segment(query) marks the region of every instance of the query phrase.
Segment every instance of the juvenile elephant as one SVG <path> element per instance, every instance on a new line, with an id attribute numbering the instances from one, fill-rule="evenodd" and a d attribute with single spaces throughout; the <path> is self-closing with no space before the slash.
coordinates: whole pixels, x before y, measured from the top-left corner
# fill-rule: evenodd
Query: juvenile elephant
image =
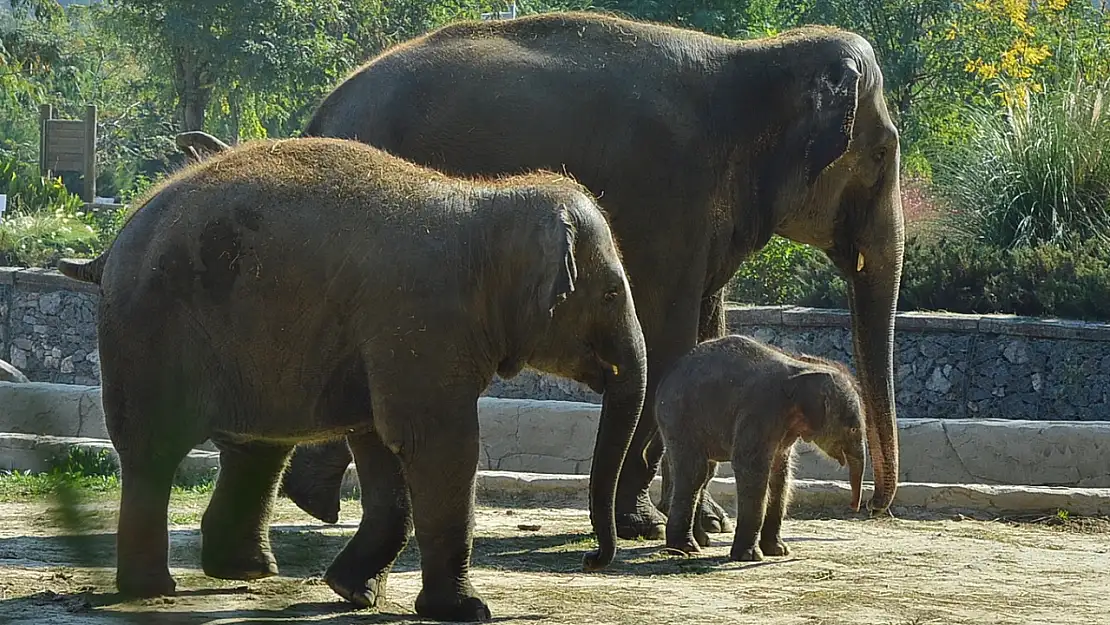
<path id="1" fill-rule="evenodd" d="M 666 537 L 667 546 L 690 554 L 708 545 L 708 537 L 693 521 L 698 497 L 715 473 L 719 462 L 732 462 L 737 494 L 736 528 L 730 558 L 743 561 L 761 560 L 763 555 L 788 555 L 779 533 L 790 499 L 793 450 L 798 438 L 810 442 L 830 458 L 849 468 L 853 510 L 859 510 L 865 460 L 864 413 L 857 381 L 843 364 L 806 355 L 793 356 L 746 336 L 732 335 L 702 343 L 674 365 L 657 388 L 655 414 L 665 445 L 672 483 Z"/>
<path id="2" fill-rule="evenodd" d="M 898 454 L 893 373 L 893 322 L 902 264 L 904 234 L 899 185 L 899 138 L 883 97 L 883 77 L 870 44 L 859 35 L 829 27 L 806 27 L 764 39 L 734 41 L 676 28 L 583 13 L 552 13 L 502 21 L 454 23 L 384 52 L 353 73 L 322 101 L 305 130 L 306 135 L 353 138 L 448 173 L 494 175 L 537 168 L 568 172 L 603 200 L 623 255 L 649 351 L 648 398 L 616 493 L 619 535 L 662 538 L 665 521 L 647 495 L 662 454 L 651 400 L 661 375 L 700 341 L 725 334 L 722 289 L 745 258 L 759 250 L 774 233 L 823 249 L 848 280 L 855 355 L 868 416 L 867 431 L 876 486 L 868 508 L 879 514 L 889 507 L 897 488 Z M 317 448 L 298 448 L 285 475 L 285 492 L 309 513 L 326 520 L 337 507 L 339 478 L 351 457 L 340 441 Z M 699 514 L 706 530 L 727 531 L 724 513 L 706 494 Z"/>
<path id="3" fill-rule="evenodd" d="M 600 547 L 585 557 L 586 570 L 602 568 L 614 558 L 616 540 L 613 511 L 617 476 L 643 403 L 646 384 L 646 351 L 625 272 L 605 217 L 586 189 L 566 178 L 544 172 L 487 182 L 453 179 L 360 143 L 330 138 L 255 142 L 220 152 L 176 174 L 149 195 L 106 253 L 88 263 L 65 261 L 59 267 L 69 277 L 101 284 L 98 327 L 106 424 L 120 459 L 123 486 L 118 531 L 117 585 L 123 593 L 144 596 L 172 593 L 176 587 L 167 567 L 167 504 L 174 470 L 189 449 L 210 437 L 220 450 L 220 477 L 202 521 L 202 557 L 205 574 L 226 579 L 254 579 L 278 573 L 266 533 L 278 477 L 295 444 L 345 436 L 354 455 L 362 490 L 363 519 L 357 532 L 330 566 L 324 579 L 339 595 L 357 604 L 373 607 L 383 594 L 390 567 L 415 527 L 424 581 L 415 609 L 427 618 L 488 621 L 491 612 L 469 582 L 474 489 L 479 452 L 477 399 L 495 374 L 512 377 L 526 365 L 582 381 L 604 395 L 590 484 L 590 510 Z"/>

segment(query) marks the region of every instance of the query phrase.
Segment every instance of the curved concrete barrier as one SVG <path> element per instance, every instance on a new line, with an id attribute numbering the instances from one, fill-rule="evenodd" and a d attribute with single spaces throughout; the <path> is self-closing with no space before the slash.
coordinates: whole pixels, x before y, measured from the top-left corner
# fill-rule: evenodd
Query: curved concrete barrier
<path id="1" fill-rule="evenodd" d="M 930 483 L 1053 486 L 1080 488 L 1110 488 L 1110 422 L 928 419 L 903 419 L 899 421 L 901 455 L 900 480 L 907 483 Z M 478 402 L 481 437 L 481 470 L 583 475 L 589 472 L 600 409 L 596 403 L 481 397 Z M 0 383 L 0 433 L 106 439 L 99 387 L 38 383 Z M 847 472 L 806 445 L 801 445 L 796 474 L 800 479 L 846 480 Z M 719 478 L 732 476 L 727 462 L 718 471 Z M 212 451 L 210 442 L 200 447 Z"/>

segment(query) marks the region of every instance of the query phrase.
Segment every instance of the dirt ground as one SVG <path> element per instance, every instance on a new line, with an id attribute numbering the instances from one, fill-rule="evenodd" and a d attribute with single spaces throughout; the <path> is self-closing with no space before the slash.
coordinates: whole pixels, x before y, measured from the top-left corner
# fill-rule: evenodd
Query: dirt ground
<path id="1" fill-rule="evenodd" d="M 495 620 L 509 623 L 596 624 L 734 623 L 870 625 L 1088 623 L 1110 623 L 1110 522 L 1094 520 L 1061 523 L 984 521 L 945 516 L 873 520 L 822 517 L 811 513 L 787 521 L 783 535 L 793 554 L 759 563 L 728 563 L 728 538 L 718 534 L 704 558 L 678 558 L 661 553 L 659 542 L 623 541 L 618 561 L 607 571 L 587 575 L 579 569 L 582 553 L 593 546 L 584 509 L 498 505 L 484 505 L 478 513 L 473 572 L 475 585 L 489 603 Z M 42 501 L 0 504 L 0 623 L 55 625 L 117 623 L 219 624 L 260 623 L 416 623 L 412 607 L 420 582 L 415 543 L 409 545 L 390 580 L 390 604 L 378 612 L 348 608 L 318 577 L 355 527 L 358 517 L 357 501 L 345 501 L 339 526 L 320 525 L 283 498 L 274 522 L 273 541 L 283 575 L 258 582 L 227 582 L 206 578 L 199 570 L 199 519 L 208 496 L 176 495 L 172 503 L 171 560 L 179 594 L 171 598 L 122 603 L 112 592 L 116 501 L 109 496 L 82 506 L 81 518 L 90 533 L 67 537 L 52 506 Z"/>

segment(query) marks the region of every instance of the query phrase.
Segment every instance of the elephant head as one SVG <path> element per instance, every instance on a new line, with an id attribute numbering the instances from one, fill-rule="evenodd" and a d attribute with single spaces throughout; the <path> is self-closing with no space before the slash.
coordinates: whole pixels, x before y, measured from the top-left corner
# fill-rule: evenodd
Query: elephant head
<path id="1" fill-rule="evenodd" d="M 586 555 L 586 570 L 601 569 L 610 563 L 616 551 L 616 530 L 614 512 L 617 479 L 644 403 L 647 384 L 647 361 L 645 341 L 635 309 L 627 276 L 606 217 L 584 189 L 567 197 L 556 217 L 524 236 L 508 233 L 516 254 L 525 268 L 522 288 L 532 296 L 526 306 L 514 308 L 523 359 L 503 361 L 497 370 L 505 378 L 515 376 L 525 363 L 535 369 L 581 381 L 603 396 L 590 477 L 590 514 L 600 544 L 597 552 Z"/>
<path id="2" fill-rule="evenodd" d="M 900 158 L 899 134 L 891 119 L 883 94 L 883 79 L 870 44 L 860 36 L 840 30 L 832 36 L 820 29 L 800 29 L 793 36 L 809 46 L 788 48 L 794 87 L 782 105 L 787 114 L 775 158 L 767 159 L 766 177 L 778 180 L 776 196 L 761 198 L 773 207 L 778 235 L 821 248 L 847 279 L 855 355 L 867 420 L 866 428 L 875 482 L 874 494 L 867 507 L 874 513 L 887 510 L 896 492 L 899 471 L 893 367 L 894 317 L 902 268 L 904 229 L 899 182 Z"/>
<path id="3" fill-rule="evenodd" d="M 864 410 L 860 395 L 854 379 L 846 370 L 824 369 L 813 369 L 796 373 L 786 380 L 784 391 L 788 399 L 800 407 L 803 420 L 802 440 L 813 443 L 826 455 L 849 469 L 849 480 L 852 492 L 852 509 L 858 511 L 861 503 L 862 482 L 865 466 L 865 425 Z"/>

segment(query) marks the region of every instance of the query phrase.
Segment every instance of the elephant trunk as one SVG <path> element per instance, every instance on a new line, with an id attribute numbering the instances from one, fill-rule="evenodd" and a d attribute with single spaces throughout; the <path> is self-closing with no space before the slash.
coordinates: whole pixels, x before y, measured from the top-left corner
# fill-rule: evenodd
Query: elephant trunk
<path id="1" fill-rule="evenodd" d="M 849 481 L 852 493 L 851 506 L 853 511 L 859 511 L 861 505 L 862 493 L 862 484 L 865 466 L 865 454 L 862 443 L 856 448 L 846 454 L 846 463 L 849 469 Z"/>
<path id="2" fill-rule="evenodd" d="M 893 357 L 895 312 L 901 275 L 904 245 L 904 233 L 897 176 L 884 194 L 883 205 L 874 211 L 874 220 L 860 238 L 858 256 L 848 269 L 849 301 L 851 309 L 856 363 L 862 390 L 867 423 L 867 437 L 874 476 L 874 492 L 868 507 L 872 514 L 887 510 L 894 498 L 899 477 L 899 455 L 894 388 Z"/>
<path id="3" fill-rule="evenodd" d="M 618 478 L 644 403 L 647 381 L 646 349 L 643 336 L 633 314 L 633 331 L 623 346 L 618 350 L 619 356 L 611 360 L 606 358 L 605 386 L 590 475 L 590 499 L 589 506 L 591 522 L 598 539 L 598 550 L 586 554 L 583 565 L 586 571 L 595 571 L 608 566 L 616 555 L 615 498 Z"/>

